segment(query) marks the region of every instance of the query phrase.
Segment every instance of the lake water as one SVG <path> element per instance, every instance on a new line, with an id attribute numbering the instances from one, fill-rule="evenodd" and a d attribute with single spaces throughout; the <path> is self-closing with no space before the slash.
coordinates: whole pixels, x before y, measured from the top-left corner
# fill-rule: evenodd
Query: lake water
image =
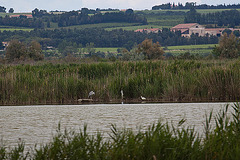
<path id="1" fill-rule="evenodd" d="M 202 133 L 203 129 L 203 124 L 205 121 L 205 114 L 209 114 L 212 109 L 214 113 L 216 113 L 227 104 L 225 103 L 174 103 L 168 104 L 113 104 L 65 105 L 52 105 L 30 106 L 0 106 L 0 139 L 2 139 L 7 146 L 13 146 L 20 140 L 24 141 L 26 145 L 31 146 L 37 143 L 40 144 L 49 142 L 55 133 L 59 122 L 60 122 L 62 129 L 66 128 L 71 129 L 78 130 L 83 128 L 84 124 L 87 124 L 88 128 L 88 133 L 94 134 L 98 131 L 104 132 L 106 135 L 111 132 L 111 124 L 116 124 L 117 128 L 130 128 L 134 130 L 138 130 L 140 126 L 144 130 L 150 125 L 156 122 L 160 119 L 164 122 L 171 122 L 176 125 L 183 117 L 187 120 L 185 124 L 187 126 L 195 126 L 198 132 Z"/>

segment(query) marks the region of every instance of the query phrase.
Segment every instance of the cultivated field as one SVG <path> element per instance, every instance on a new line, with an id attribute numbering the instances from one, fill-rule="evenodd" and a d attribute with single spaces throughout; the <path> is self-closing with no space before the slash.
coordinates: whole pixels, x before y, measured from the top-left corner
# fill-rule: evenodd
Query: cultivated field
<path id="1" fill-rule="evenodd" d="M 204 56 L 205 55 L 207 55 L 211 53 L 213 48 L 218 44 L 206 44 L 204 45 L 192 45 L 176 46 L 169 46 L 166 48 L 165 49 L 165 53 L 171 53 L 173 56 L 177 56 L 184 53 L 190 53 L 192 55 L 196 55 L 196 54 Z"/>

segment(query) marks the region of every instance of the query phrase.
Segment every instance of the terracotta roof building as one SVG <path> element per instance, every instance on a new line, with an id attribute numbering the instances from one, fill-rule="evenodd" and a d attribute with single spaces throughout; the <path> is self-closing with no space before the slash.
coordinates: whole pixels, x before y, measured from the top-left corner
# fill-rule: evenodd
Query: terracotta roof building
<path id="1" fill-rule="evenodd" d="M 33 18 L 33 16 L 29 14 L 25 14 L 21 15 L 10 15 L 10 18 L 19 18 L 21 16 L 26 16 L 28 18 Z"/>
<path id="2" fill-rule="evenodd" d="M 179 24 L 171 28 L 171 30 L 175 32 L 177 31 L 181 31 L 182 35 L 182 36 L 186 37 L 190 37 L 192 34 L 196 34 L 200 36 L 204 36 L 205 34 L 205 27 L 202 27 L 204 26 L 197 24 L 199 23 L 187 23 L 185 24 Z"/>

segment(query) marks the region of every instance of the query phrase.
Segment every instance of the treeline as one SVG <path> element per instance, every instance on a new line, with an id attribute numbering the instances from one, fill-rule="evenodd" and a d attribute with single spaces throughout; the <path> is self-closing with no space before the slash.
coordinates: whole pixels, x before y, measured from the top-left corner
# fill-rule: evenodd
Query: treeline
<path id="1" fill-rule="evenodd" d="M 46 10 L 38 10 L 37 8 L 32 11 L 32 16 L 35 18 L 27 18 L 26 16 L 22 15 L 20 17 L 16 17 L 14 18 L 9 16 L 1 17 L 0 18 L 0 25 L 5 26 L 29 27 L 32 28 L 41 28 L 41 29 L 46 27 L 50 28 L 52 22 L 53 23 L 57 23 L 59 27 L 63 27 L 75 25 L 89 24 L 104 23 L 120 22 L 135 23 L 147 24 L 147 19 L 141 16 L 135 14 L 132 9 L 125 10 L 127 11 L 125 12 L 108 12 L 103 14 L 99 11 L 95 11 L 89 10 L 86 8 L 82 8 L 82 10 L 78 11 L 74 11 L 66 12 L 62 14 L 52 14 L 54 13 L 49 14 Z M 89 14 L 93 14 L 94 15 L 89 15 Z"/>
<path id="2" fill-rule="evenodd" d="M 174 4 L 176 3 L 169 3 L 158 5 L 152 7 L 152 10 L 171 9 L 189 9 L 193 7 L 195 7 L 197 9 L 238 9 L 240 8 L 240 4 L 230 4 L 228 5 L 222 4 L 214 6 L 216 5 L 210 5 L 204 4 L 196 5 L 196 2 L 186 2 L 184 6 L 182 3 Z"/>
<path id="3" fill-rule="evenodd" d="M 189 38 L 182 37 L 180 32 L 172 32 L 166 28 L 161 31 L 157 33 L 148 33 L 150 34 L 144 33 L 131 31 L 121 30 L 123 29 L 117 30 L 107 31 L 103 29 L 92 28 L 94 29 L 84 29 L 82 30 L 74 29 L 75 30 L 69 29 L 42 30 L 36 29 L 29 32 L 19 31 L 8 31 L 0 32 L 0 42 L 5 41 L 9 41 L 12 39 L 17 39 L 21 41 L 27 41 L 27 44 L 33 40 L 37 40 L 44 47 L 51 46 L 57 48 L 63 41 L 67 41 L 69 45 L 74 44 L 81 45 L 85 46 L 90 43 L 94 43 L 94 47 L 123 47 L 129 49 L 131 49 L 135 44 L 139 44 L 146 39 L 151 39 L 155 42 L 159 42 L 163 46 L 183 45 L 194 44 L 214 44 L 218 43 L 218 37 L 214 36 L 210 36 L 200 37 L 196 35 L 193 35 Z"/>
<path id="4" fill-rule="evenodd" d="M 43 20 L 34 18 L 35 19 L 29 18 L 25 17 L 27 16 L 22 15 L 19 17 L 12 17 L 12 18 L 8 16 L 2 17 L 0 17 L 0 25 L 5 26 L 14 26 L 21 27 L 38 28 L 44 28 L 44 22 Z"/>
<path id="5" fill-rule="evenodd" d="M 100 13 L 95 14 L 93 15 L 89 15 L 84 13 L 80 13 L 76 11 L 70 11 L 72 12 L 67 12 L 60 15 L 58 15 L 58 26 L 61 27 L 76 25 L 88 24 L 103 23 L 119 22 L 138 23 L 147 24 L 147 19 L 139 16 L 130 11 L 128 12 L 111 12 L 113 13 L 108 12 L 104 14 Z"/>
<path id="6" fill-rule="evenodd" d="M 0 12 L 6 13 L 6 8 L 2 6 L 0 6 Z"/>
<path id="7" fill-rule="evenodd" d="M 203 14 L 198 13 L 195 9 L 196 8 L 191 8 L 190 10 L 185 17 L 184 22 L 187 23 L 191 23 L 208 24 L 215 24 L 221 27 L 221 26 L 225 26 L 234 27 L 239 25 L 240 23 L 240 12 L 236 10 L 228 10 L 220 12 L 211 13 Z"/>

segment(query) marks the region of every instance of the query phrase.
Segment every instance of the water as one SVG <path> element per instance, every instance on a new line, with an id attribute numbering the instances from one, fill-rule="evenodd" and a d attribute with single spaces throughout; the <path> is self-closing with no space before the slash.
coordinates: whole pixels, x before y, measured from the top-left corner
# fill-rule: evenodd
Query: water
<path id="1" fill-rule="evenodd" d="M 62 129 L 66 128 L 71 129 L 78 130 L 83 128 L 84 124 L 87 124 L 88 128 L 88 133 L 94 134 L 98 131 L 104 132 L 106 135 L 111 132 L 111 124 L 116 124 L 117 128 L 130 128 L 134 130 L 138 130 L 140 126 L 144 130 L 150 125 L 156 122 L 160 119 L 164 122 L 171 122 L 175 125 L 183 118 L 187 119 L 185 126 L 194 126 L 200 134 L 203 130 L 203 124 L 205 121 L 205 113 L 209 114 L 211 110 L 215 113 L 225 106 L 226 103 L 176 103 L 174 104 L 112 104 L 90 105 L 55 105 L 33 106 L 0 106 L 0 138 L 4 140 L 4 143 L 8 146 L 14 146 L 19 141 L 24 141 L 26 145 L 31 146 L 35 144 L 41 144 L 49 142 L 55 133 L 59 122 L 60 122 Z"/>

